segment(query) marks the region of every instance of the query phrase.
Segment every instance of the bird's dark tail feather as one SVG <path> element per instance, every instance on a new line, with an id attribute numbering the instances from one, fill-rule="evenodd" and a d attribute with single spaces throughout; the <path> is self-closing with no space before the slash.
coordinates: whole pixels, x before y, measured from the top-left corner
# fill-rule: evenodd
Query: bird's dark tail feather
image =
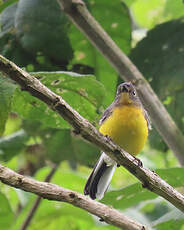
<path id="1" fill-rule="evenodd" d="M 101 156 L 99 160 L 96 164 L 93 170 L 88 179 L 84 189 L 84 193 L 85 195 L 89 195 L 92 199 L 97 199 L 95 198 L 102 199 L 104 195 L 104 194 L 108 188 L 109 185 L 113 175 L 116 165 L 112 164 L 114 165 L 107 166 L 107 164 L 104 160 L 102 156 Z"/>

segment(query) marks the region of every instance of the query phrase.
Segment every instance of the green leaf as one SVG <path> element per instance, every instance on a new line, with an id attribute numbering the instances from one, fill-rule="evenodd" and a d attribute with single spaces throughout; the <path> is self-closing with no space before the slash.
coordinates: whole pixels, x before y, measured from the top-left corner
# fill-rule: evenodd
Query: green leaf
<path id="1" fill-rule="evenodd" d="M 136 0 L 123 0 L 123 3 L 124 1 L 127 5 L 128 6 L 130 7 L 133 3 L 135 3 Z"/>
<path id="2" fill-rule="evenodd" d="M 147 200 L 154 199 L 158 196 L 157 195 L 148 191 L 148 190 L 142 188 L 142 185 L 139 183 L 135 183 L 135 184 L 128 186 L 120 190 L 108 192 L 102 200 L 102 202 L 108 205 L 112 205 L 114 208 L 125 209 L 133 206 L 139 203 L 140 202 Z"/>
<path id="3" fill-rule="evenodd" d="M 15 0 L 11 0 L 9 1 L 5 1 L 0 7 L 0 11 L 1 13 L 1 8 L 4 8 L 2 13 L 0 15 L 0 23 L 1 31 L 0 35 L 1 41 L 3 36 L 3 35 L 7 33 L 13 34 L 14 23 L 16 10 L 17 8 L 17 4 Z M 6 41 L 7 43 L 7 39 L 6 37 Z M 12 3 L 14 4 L 9 4 Z M 2 47 L 1 48 L 2 50 Z"/>
<path id="4" fill-rule="evenodd" d="M 73 153 L 74 151 L 75 157 L 76 159 L 79 164 L 85 165 L 89 167 L 93 167 L 95 164 L 97 160 L 100 155 L 99 150 L 96 146 L 88 142 L 82 138 L 78 135 L 71 135 L 71 140 L 73 148 Z"/>
<path id="5" fill-rule="evenodd" d="M 46 153 L 48 158 L 52 161 L 56 163 L 66 160 L 88 166 L 94 166 L 95 163 L 99 155 L 99 149 L 90 143 L 84 140 L 80 137 L 77 135 L 73 135 L 70 130 L 66 129 L 59 130 L 57 129 L 44 129 L 44 130 L 40 132 L 40 134 L 43 140 L 43 143 L 46 149 Z"/>
<path id="6" fill-rule="evenodd" d="M 178 209 L 174 208 L 174 210 L 167 213 L 154 222 L 153 223 L 153 227 L 159 230 L 163 230 L 170 229 L 174 230 L 183 229 L 184 225 L 184 214 L 180 211 Z"/>
<path id="7" fill-rule="evenodd" d="M 26 133 L 22 130 L 20 130 L 8 136 L 1 138 L 0 139 L 0 160 L 7 161 L 8 161 L 16 155 L 20 153 L 23 148 L 25 147 L 25 143 L 28 139 L 28 137 Z"/>
<path id="8" fill-rule="evenodd" d="M 184 186 L 184 168 L 171 168 L 167 169 L 157 169 L 156 172 L 159 176 L 169 184 L 173 186 L 174 187 L 179 187 Z"/>
<path id="9" fill-rule="evenodd" d="M 73 171 L 67 167 L 63 164 L 62 164 L 54 175 L 52 179 L 52 183 L 57 184 L 65 188 L 77 191 L 83 193 L 83 188 L 85 184 L 86 180 L 83 175 L 76 171 Z M 46 175 L 49 173 L 50 169 L 47 167 L 41 169 L 36 173 L 35 177 L 38 181 L 39 180 L 43 181 Z"/>
<path id="10" fill-rule="evenodd" d="M 53 91 L 62 96 L 63 99 L 71 106 L 75 109 L 83 116 L 90 121 L 96 122 L 99 118 L 98 109 L 102 103 L 105 92 L 103 85 L 100 82 L 96 81 L 94 76 L 90 75 L 80 75 L 75 73 L 67 72 L 38 72 L 33 75 L 41 79 L 39 80 Z M 14 96 L 13 105 L 13 109 L 25 118 L 42 122 L 44 127 L 61 128 L 71 128 L 66 121 L 65 121 L 58 115 L 50 109 L 44 103 L 37 99 L 31 96 L 26 92 L 22 92 L 19 90 L 17 90 Z"/>
<path id="11" fill-rule="evenodd" d="M 53 202 L 46 201 L 42 202 L 36 215 L 31 225 L 32 229 L 36 229 L 34 230 L 40 229 L 57 230 L 59 225 L 61 229 L 78 229 L 80 225 L 80 222 L 82 222 L 84 226 L 91 227 L 92 224 L 93 226 L 93 220 L 91 216 L 85 211 L 81 209 L 72 206 L 68 204 L 62 204 L 58 202 Z"/>
<path id="12" fill-rule="evenodd" d="M 44 56 L 49 57 L 49 59 L 54 59 L 57 64 L 59 62 L 59 66 L 65 66 L 72 57 L 73 53 L 67 34 L 70 24 L 70 22 L 64 13 L 59 6 L 56 0 L 51 1 L 49 0 L 30 0 L 32 1 L 19 0 L 18 7 L 16 12 L 15 25 L 16 33 L 17 37 L 23 48 L 33 55 L 40 53 Z"/>
<path id="13" fill-rule="evenodd" d="M 0 192 L 0 205 L 1 203 L 0 208 L 0 228 L 3 229 L 9 229 L 12 223 L 13 221 L 14 223 L 14 214 L 11 208 L 8 200 L 4 194 Z"/>
<path id="14" fill-rule="evenodd" d="M 6 1 L 0 4 L 0 13 L 9 6 L 18 1 L 19 0 L 6 0 Z"/>
<path id="15" fill-rule="evenodd" d="M 4 131 L 6 122 L 8 118 L 8 115 L 11 109 L 11 104 L 12 96 L 16 87 L 15 85 L 6 78 L 5 78 L 0 75 L 0 108 L 0 135 L 1 137 Z"/>
<path id="16" fill-rule="evenodd" d="M 153 29 L 148 32 L 147 37 L 140 41 L 137 45 L 132 51 L 130 57 L 135 64 L 140 70 L 146 78 L 150 83 L 152 87 L 161 100 L 165 105 L 168 111 L 177 124 L 181 131 L 184 132 L 184 102 L 184 87 L 183 80 L 184 70 L 183 66 L 184 54 L 184 44 L 181 38 L 183 37 L 184 33 L 184 19 L 182 18 L 176 20 L 170 21 L 159 25 Z M 152 147 L 163 151 L 167 150 L 166 145 L 162 143 L 158 134 L 156 136 L 155 132 L 150 132 L 150 138 Z"/>
<path id="17" fill-rule="evenodd" d="M 140 203 L 142 204 L 137 206 L 140 212 L 145 214 L 144 215 L 150 220 L 153 224 L 153 221 L 157 220 L 164 215 L 172 210 L 173 210 L 173 206 L 168 202 L 167 202 L 161 197 L 156 198 L 156 199 Z M 175 206 L 174 208 L 176 209 Z"/>
<path id="18" fill-rule="evenodd" d="M 99 1 L 95 0 L 96 1 L 90 1 L 90 10 L 92 14 L 99 23 L 106 31 L 116 43 L 126 54 L 130 52 L 131 36 L 131 25 L 129 13 L 128 9 L 124 3 L 119 0 L 109 1 L 103 0 Z M 116 90 L 117 80 L 117 74 L 105 58 L 97 51 L 80 31 L 73 26 L 72 26 L 69 34 L 72 46 L 74 50 L 74 58 L 70 64 L 74 64 L 78 63 L 90 66 L 94 68 L 97 79 L 101 81 L 104 85 L 106 89 L 106 98 L 104 102 L 105 106 L 109 105 L 112 101 Z"/>
<path id="19" fill-rule="evenodd" d="M 135 21 L 139 26 L 148 28 L 152 28 L 157 24 L 165 22 L 169 20 L 175 19 L 183 16 L 184 14 L 184 8 L 183 1 L 163 0 L 156 0 L 152 1 L 142 0 L 124 0 L 127 5 L 131 7 L 132 14 Z"/>
<path id="20" fill-rule="evenodd" d="M 27 216 L 30 211 L 30 209 L 31 209 L 35 199 L 37 198 L 37 196 L 31 193 L 26 193 L 30 196 L 29 201 L 21 210 L 21 211 L 18 216 L 17 215 L 16 221 L 11 223 L 11 228 L 9 229 L 14 230 L 20 230 L 20 228 L 24 222 L 27 217 Z"/>
<path id="21" fill-rule="evenodd" d="M 165 0 L 156 0 L 152 1 L 142 0 L 136 0 L 131 6 L 131 10 L 132 10 L 135 21 L 142 27 L 145 27 L 150 28 L 159 23 L 163 22 L 165 19 L 163 15 L 164 14 Z"/>
<path id="22" fill-rule="evenodd" d="M 133 206 L 143 201 L 154 199 L 158 196 L 156 194 L 151 192 L 146 189 L 144 189 L 140 183 L 136 183 L 122 189 L 115 191 L 108 192 L 103 199 L 102 202 L 106 204 L 111 205 L 115 208 L 125 209 Z M 173 187 L 177 187 L 184 186 L 184 168 L 172 168 L 168 169 L 157 169 L 156 172 L 163 179 Z"/>
<path id="23" fill-rule="evenodd" d="M 72 147 L 71 141 L 70 130 L 64 129 L 60 130 L 51 130 L 47 132 L 47 131 L 45 132 L 44 145 L 46 148 L 46 153 L 48 158 L 55 163 L 57 163 L 64 160 L 74 160 L 75 162 L 75 157 L 73 151 L 73 145 Z"/>
<path id="24" fill-rule="evenodd" d="M 131 24 L 129 10 L 126 5 L 125 3 L 124 3 L 120 0 L 109 1 L 103 0 L 99 1 L 97 0 L 93 1 L 91 0 L 91 12 L 94 17 L 99 23 L 107 33 L 124 52 L 124 53 L 128 54 L 130 50 L 131 46 L 130 44 L 131 40 Z"/>
<path id="25" fill-rule="evenodd" d="M 184 13 L 184 5 L 183 1 L 177 1 L 167 0 L 165 4 L 164 13 L 165 16 L 170 19 L 175 19 L 181 17 L 183 17 Z"/>

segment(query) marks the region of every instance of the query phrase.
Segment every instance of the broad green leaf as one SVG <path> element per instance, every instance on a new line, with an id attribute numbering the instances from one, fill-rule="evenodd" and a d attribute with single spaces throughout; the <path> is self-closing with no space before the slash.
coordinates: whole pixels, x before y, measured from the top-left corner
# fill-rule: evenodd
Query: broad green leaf
<path id="1" fill-rule="evenodd" d="M 103 0 L 99 1 L 95 0 L 96 1 L 90 1 L 89 7 L 92 14 L 99 23 L 106 31 L 116 43 L 126 54 L 130 52 L 131 34 L 131 25 L 129 13 L 128 9 L 124 3 L 120 0 L 110 1 Z M 105 107 L 112 102 L 116 88 L 117 82 L 117 74 L 105 58 L 97 51 L 80 31 L 73 26 L 72 25 L 69 35 L 74 52 L 74 58 L 70 64 L 78 64 L 78 63 L 90 66 L 94 68 L 97 79 L 101 81 L 104 85 L 106 89 L 106 98 L 104 102 Z"/>
<path id="2" fill-rule="evenodd" d="M 7 120 L 6 125 L 5 131 L 3 135 L 6 136 L 10 135 L 15 132 L 21 129 L 22 120 L 21 120 L 19 116 L 16 115 L 18 114 L 12 113 L 11 112 Z"/>
<path id="3" fill-rule="evenodd" d="M 20 153 L 25 147 L 26 142 L 28 139 L 28 137 L 26 133 L 22 130 L 20 130 L 8 136 L 0 138 L 0 160 L 7 161 L 8 161 L 16 155 Z"/>
<path id="4" fill-rule="evenodd" d="M 0 229 L 9 229 L 9 228 L 14 220 L 14 214 L 11 208 L 8 200 L 4 194 L 0 192 L 0 205 L 1 203 L 0 208 Z"/>
<path id="5" fill-rule="evenodd" d="M 89 227 L 94 224 L 92 217 L 85 211 L 78 208 L 72 206 L 68 204 L 64 204 L 60 202 L 53 202 L 45 201 L 43 202 L 42 202 L 39 208 L 39 212 L 36 213 L 34 220 L 33 220 L 31 225 L 31 229 L 36 229 L 34 230 L 40 229 L 57 230 L 59 225 L 61 229 L 75 229 L 79 228 L 81 220 L 83 222 L 84 226 Z"/>
<path id="6" fill-rule="evenodd" d="M 140 70 L 146 78 L 150 83 L 152 87 L 163 103 L 172 117 L 175 121 L 182 132 L 184 132 L 184 102 L 183 104 L 184 96 L 184 89 L 183 80 L 184 70 L 183 66 L 184 54 L 184 44 L 182 38 L 184 34 L 184 19 L 181 18 L 176 20 L 170 21 L 166 23 L 161 24 L 156 27 L 148 32 L 147 37 L 140 41 L 137 45 L 132 51 L 130 57 L 135 64 Z M 158 134 L 155 134 L 155 132 L 150 132 L 150 138 L 153 149 L 154 147 L 163 151 L 167 149 L 166 145 L 162 143 L 161 139 Z"/>
<path id="7" fill-rule="evenodd" d="M 0 5 L 0 26 L 1 30 L 0 37 L 2 40 L 2 36 L 6 33 L 12 33 L 11 29 L 12 30 L 13 30 L 14 24 L 15 15 L 17 7 L 17 1 L 13 0 L 14 1 L 10 0 L 9 1 L 5 1 L 2 5 Z M 2 11 L 4 12 L 1 13 L 1 11 Z M 2 50 L 2 47 L 1 48 Z"/>
<path id="8" fill-rule="evenodd" d="M 37 196 L 31 193 L 29 193 L 30 197 L 30 199 L 28 203 L 22 208 L 20 213 L 19 214 L 16 219 L 17 220 L 11 223 L 11 227 L 10 230 L 20 230 L 20 228 L 24 222 L 27 217 L 27 216 L 30 211 L 30 209 L 31 209 L 34 202 L 37 197 Z"/>
<path id="9" fill-rule="evenodd" d="M 65 188 L 77 191 L 83 193 L 83 188 L 85 184 L 86 180 L 83 175 L 76 171 L 72 171 L 71 169 L 64 167 L 63 168 L 63 163 L 62 166 L 58 168 L 57 172 L 54 175 L 52 179 L 52 183 L 56 184 Z M 39 180 L 43 181 L 47 174 L 49 173 L 50 169 L 51 168 L 46 167 L 41 169 L 36 173 L 35 178 Z"/>
<path id="10" fill-rule="evenodd" d="M 18 40 L 23 48 L 35 56 L 39 53 L 43 54 L 42 55 L 54 60 L 53 63 L 59 63 L 57 66 L 61 68 L 66 65 L 73 55 L 73 51 L 68 38 L 67 33 L 70 26 L 70 22 L 60 7 L 56 0 L 30 0 L 32 1 L 19 0 L 15 20 L 15 25 L 16 35 Z M 45 60 L 37 58 L 37 62 L 43 62 L 39 64 L 44 64 Z M 48 69 L 46 65 L 45 64 L 45 68 Z"/>
<path id="11" fill-rule="evenodd" d="M 59 163 L 60 161 L 67 160 L 74 160 L 75 162 L 75 157 L 73 151 L 73 147 L 71 141 L 70 130 L 66 129 L 61 129 L 63 130 L 50 130 L 50 132 L 45 132 L 44 145 L 46 149 L 46 151 L 47 157 L 55 163 Z"/>
<path id="12" fill-rule="evenodd" d="M 36 73 L 31 73 L 35 76 L 39 78 L 40 77 L 41 82 L 47 86 L 52 90 L 62 94 L 63 95 L 65 95 L 66 91 L 74 92 L 75 93 L 87 99 L 93 105 L 98 107 L 100 106 L 104 96 L 104 88 L 102 84 L 97 81 L 93 75 L 82 75 L 72 72 L 38 72 Z"/>
<path id="13" fill-rule="evenodd" d="M 123 3 L 124 1 L 127 5 L 127 6 L 131 7 L 132 4 L 135 3 L 136 0 L 123 0 Z"/>
<path id="14" fill-rule="evenodd" d="M 99 149 L 90 143 L 82 139 L 82 138 L 72 134 L 70 130 L 66 129 L 59 130 L 57 129 L 47 129 L 42 132 L 41 136 L 43 140 L 43 143 L 46 149 L 46 153 L 48 158 L 52 161 L 56 163 L 58 163 L 61 161 L 66 160 L 88 166 L 94 166 L 95 162 L 97 159 L 99 155 Z"/>
<path id="15" fill-rule="evenodd" d="M 0 76 L 0 135 L 1 137 L 4 131 L 6 122 L 8 118 L 8 115 L 11 110 L 11 106 L 12 96 L 16 87 L 11 81 L 1 75 Z"/>
<path id="16" fill-rule="evenodd" d="M 18 196 L 16 190 L 18 190 L 14 188 L 6 185 L 6 184 L 1 183 L 0 186 L 0 190 L 2 194 L 6 194 L 7 200 L 8 198 L 9 205 L 10 205 L 13 212 L 15 212 L 17 209 L 18 204 L 19 206 L 19 201 Z M 9 162 L 8 163 L 4 163 L 2 164 L 6 166 L 6 167 L 10 166 L 8 164 Z M 10 167 L 9 168 L 13 169 L 13 166 L 12 168 Z"/>
<path id="17" fill-rule="evenodd" d="M 2 3 L 0 1 L 0 13 L 9 6 L 18 1 L 19 0 L 6 0 L 6 1 Z"/>
<path id="18" fill-rule="evenodd" d="M 129 186 L 119 190 L 115 191 L 108 192 L 103 199 L 102 202 L 106 204 L 111 205 L 115 208 L 126 209 L 138 204 L 143 201 L 154 199 L 158 196 L 156 194 L 151 192 L 146 189 L 144 189 L 140 183 L 136 183 Z M 160 169 L 156 170 L 156 173 L 163 179 L 173 187 L 177 187 L 184 186 L 184 168 L 171 168 L 169 169 Z"/>
<path id="19" fill-rule="evenodd" d="M 177 1 L 167 0 L 165 4 L 164 15 L 165 16 L 170 19 L 175 19 L 179 17 L 183 17 L 184 13 L 184 5 L 183 1 Z"/>
<path id="20" fill-rule="evenodd" d="M 87 212 L 83 210 L 68 204 L 63 204 L 60 202 L 55 202 L 43 201 L 39 209 L 39 211 L 35 216 L 30 227 L 30 230 L 38 230 L 42 229 L 51 230 L 58 230 L 58 226 L 62 229 L 66 229 L 75 230 L 77 229 L 84 230 L 88 229 L 93 230 L 102 230 L 119 229 L 117 228 L 112 226 L 108 226 L 105 224 L 101 224 L 99 220 L 99 218 L 95 218 L 93 217 Z M 96 219 L 98 223 L 95 223 L 94 219 Z"/>
<path id="21" fill-rule="evenodd" d="M 71 140 L 73 148 L 73 153 L 74 151 L 75 157 L 76 159 L 79 164 L 85 165 L 89 167 L 93 167 L 95 164 L 97 160 L 100 155 L 100 150 L 94 145 L 88 142 L 79 136 L 77 135 L 71 135 Z"/>
<path id="22" fill-rule="evenodd" d="M 102 201 L 104 203 L 108 205 L 112 205 L 115 208 L 124 209 L 129 208 L 141 202 L 147 200 L 154 199 L 158 196 L 156 194 L 152 193 L 145 189 L 143 189 L 141 184 L 139 183 L 134 183 L 136 184 L 131 185 L 120 190 L 108 192 L 106 194 Z"/>
<path id="23" fill-rule="evenodd" d="M 105 94 L 103 85 L 100 82 L 96 81 L 94 76 L 90 75 L 80 75 L 75 73 L 67 72 L 40 72 L 38 73 L 33 73 L 33 75 L 39 78 L 42 82 L 44 84 L 59 95 L 71 106 L 75 109 L 83 116 L 90 121 L 95 122 L 99 119 L 98 109 L 103 101 L 104 94 Z M 62 119 L 59 115 L 48 108 L 49 107 L 39 100 L 31 96 L 26 92 L 22 92 L 19 90 L 17 90 L 14 96 L 13 105 L 13 109 L 25 118 L 42 122 L 44 127 L 61 128 L 68 128 L 70 127 L 67 122 Z"/>
<path id="24" fill-rule="evenodd" d="M 180 187 L 184 186 L 184 168 L 171 168 L 167 169 L 157 169 L 156 172 L 159 176 L 169 184 L 173 186 L 174 187 Z"/>
<path id="25" fill-rule="evenodd" d="M 144 225 L 148 226 L 150 225 L 150 221 L 149 220 L 144 214 L 144 213 L 139 210 L 139 207 L 132 207 L 134 208 L 130 208 L 128 209 L 123 211 L 123 213 L 124 215 L 134 219 L 134 220 L 139 222 L 140 223 L 144 224 Z"/>
<path id="26" fill-rule="evenodd" d="M 180 230 L 184 229 L 184 214 L 180 211 L 178 209 L 174 208 L 174 210 L 169 212 L 154 222 L 153 223 L 153 227 L 159 230 L 167 230 L 165 229 L 171 230 L 169 229 L 176 230 Z"/>
<path id="27" fill-rule="evenodd" d="M 91 12 L 94 17 L 99 23 L 107 33 L 124 52 L 124 53 L 128 54 L 130 50 L 131 46 L 130 47 L 131 37 L 131 25 L 129 11 L 126 5 L 126 4 L 119 0 L 116 0 L 108 2 L 105 0 L 100 0 L 102 1 L 94 0 L 96 1 L 91 0 Z"/>
<path id="28" fill-rule="evenodd" d="M 29 136 L 33 136 L 35 138 L 39 137 L 42 141 L 44 148 L 44 153 L 46 153 L 46 157 L 50 159 L 52 161 L 56 163 L 59 163 L 60 161 L 67 160 L 76 164 L 78 163 L 84 165 L 93 167 L 99 155 L 99 150 L 97 147 L 81 138 L 80 135 L 77 135 L 70 130 L 68 129 L 62 129 L 44 128 L 42 127 L 41 122 L 37 122 L 29 120 L 24 120 L 23 123 L 23 128 Z"/>
<path id="29" fill-rule="evenodd" d="M 136 0 L 131 6 L 131 11 L 132 9 L 133 16 L 136 22 L 142 27 L 150 28 L 159 23 L 163 22 L 165 19 L 163 13 L 164 15 L 165 3 L 167 1 L 163 0 L 154 0 L 150 1 L 144 0 Z"/>
<path id="30" fill-rule="evenodd" d="M 161 197 L 157 197 L 156 199 L 143 202 L 140 205 L 136 206 L 138 208 L 139 212 L 144 213 L 144 214 L 150 221 L 152 223 L 157 220 L 161 217 L 165 215 L 167 213 L 174 209 L 176 209 L 173 205 L 168 202 L 167 202 Z M 134 206 L 133 208 L 135 208 Z"/>

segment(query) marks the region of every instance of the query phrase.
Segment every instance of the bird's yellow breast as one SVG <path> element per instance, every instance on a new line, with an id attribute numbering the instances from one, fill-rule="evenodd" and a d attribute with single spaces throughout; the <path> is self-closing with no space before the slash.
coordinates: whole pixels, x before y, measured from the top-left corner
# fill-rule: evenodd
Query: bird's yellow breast
<path id="1" fill-rule="evenodd" d="M 144 146 L 147 139 L 148 133 L 147 121 L 146 120 L 144 116 L 142 108 L 132 105 L 125 105 L 121 106 L 115 107 L 111 116 L 104 121 L 99 129 L 99 130 L 102 134 L 107 135 L 117 144 L 123 148 L 124 150 L 133 155 L 137 154 L 141 151 Z"/>

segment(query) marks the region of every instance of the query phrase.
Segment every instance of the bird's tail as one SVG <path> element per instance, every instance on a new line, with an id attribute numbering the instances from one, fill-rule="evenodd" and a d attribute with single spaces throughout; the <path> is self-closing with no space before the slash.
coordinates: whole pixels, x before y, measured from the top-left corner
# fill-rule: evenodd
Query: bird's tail
<path id="1" fill-rule="evenodd" d="M 115 161 L 114 161 L 110 158 L 104 153 L 102 153 L 102 154 L 95 166 L 91 174 L 88 179 L 84 189 L 84 193 L 85 195 L 89 195 L 92 199 L 99 199 L 99 200 L 103 198 L 106 191 L 107 190 L 112 178 L 114 172 L 117 165 Z"/>

